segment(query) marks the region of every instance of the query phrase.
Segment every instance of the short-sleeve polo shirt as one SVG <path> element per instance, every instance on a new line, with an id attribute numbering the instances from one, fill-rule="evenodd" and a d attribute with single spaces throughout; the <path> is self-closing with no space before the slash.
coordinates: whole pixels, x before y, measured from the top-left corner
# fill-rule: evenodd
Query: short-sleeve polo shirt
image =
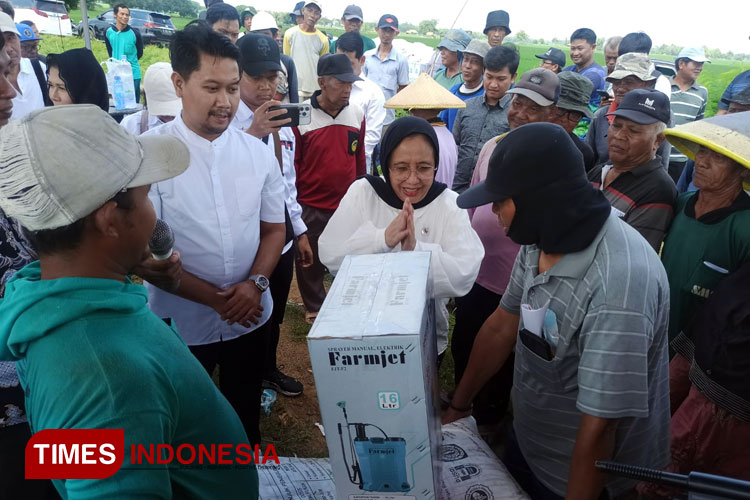
<path id="1" fill-rule="evenodd" d="M 515 263 L 510 281 L 499 305 L 508 312 L 518 315 L 523 303 L 536 310 L 550 301 L 544 335 L 557 340 L 553 359 L 545 360 L 526 347 L 519 334 L 516 347 L 513 389 L 514 427 L 521 450 L 536 477 L 556 494 L 565 495 L 573 451 L 583 412 L 600 418 L 619 419 L 612 460 L 661 469 L 669 461 L 669 404 L 667 331 L 669 311 L 669 287 L 666 274 L 656 254 L 636 231 L 614 215 L 610 215 L 594 241 L 582 251 L 566 255 L 546 273 L 538 274 L 540 250 L 536 245 L 522 246 Z M 611 497 L 617 497 L 634 486 L 634 481 L 612 477 L 606 485 Z"/>

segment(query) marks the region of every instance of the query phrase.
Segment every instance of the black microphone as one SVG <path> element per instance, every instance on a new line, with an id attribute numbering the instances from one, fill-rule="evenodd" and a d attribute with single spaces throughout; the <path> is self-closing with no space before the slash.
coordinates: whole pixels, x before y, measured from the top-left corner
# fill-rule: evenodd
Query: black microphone
<path id="1" fill-rule="evenodd" d="M 166 260 L 172 255 L 174 243 L 175 241 L 174 234 L 170 226 L 163 219 L 157 219 L 155 227 L 149 244 L 149 248 L 154 259 L 159 260 Z"/>

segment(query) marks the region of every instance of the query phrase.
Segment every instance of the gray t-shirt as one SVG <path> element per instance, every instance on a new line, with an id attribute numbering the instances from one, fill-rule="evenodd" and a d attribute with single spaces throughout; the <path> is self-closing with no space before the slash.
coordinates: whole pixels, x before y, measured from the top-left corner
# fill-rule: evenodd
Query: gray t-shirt
<path id="1" fill-rule="evenodd" d="M 611 214 L 597 237 L 585 250 L 565 256 L 547 272 L 538 275 L 539 249 L 534 245 L 522 246 L 500 306 L 510 313 L 519 314 L 523 303 L 536 310 L 550 301 L 543 334 L 553 346 L 554 358 L 548 361 L 531 351 L 519 336 L 517 340 L 513 391 L 514 427 L 521 450 L 535 476 L 553 492 L 565 496 L 573 451 L 583 412 L 598 417 L 618 420 L 612 461 L 662 469 L 669 461 L 669 367 L 667 333 L 669 310 L 669 287 L 665 271 L 656 253 L 636 231 Z M 617 497 L 634 486 L 634 481 L 613 477 L 606 485 L 611 497 Z"/>

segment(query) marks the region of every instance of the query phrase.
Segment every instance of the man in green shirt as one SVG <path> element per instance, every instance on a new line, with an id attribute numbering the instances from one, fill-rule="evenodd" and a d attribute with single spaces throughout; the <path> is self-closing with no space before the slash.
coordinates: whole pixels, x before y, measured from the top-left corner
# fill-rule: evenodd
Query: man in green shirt
<path id="1" fill-rule="evenodd" d="M 65 499 L 154 498 L 258 498 L 258 472 L 242 455 L 250 449 L 240 419 L 174 329 L 148 309 L 146 287 L 132 283 L 127 275 L 141 266 L 157 220 L 148 195 L 150 184 L 178 176 L 189 167 L 189 150 L 180 140 L 166 135 L 134 138 L 97 106 L 45 107 L 7 125 L 0 132 L 0 171 L 15 181 L 0 186 L 0 208 L 26 228 L 40 259 L 21 269 L 6 285 L 5 296 L 0 302 L 0 360 L 16 361 L 32 433 L 48 429 L 124 429 L 124 459 L 119 471 L 105 479 L 53 479 L 56 489 Z M 146 464 L 130 454 L 135 444 L 149 449 L 169 445 L 177 456 L 163 459 L 193 464 L 190 449 L 227 447 L 230 465 L 191 467 Z M 149 264 L 148 281 L 171 287 L 180 280 L 181 266 L 177 254 L 169 259 Z"/>
<path id="2" fill-rule="evenodd" d="M 457 84 L 463 83 L 463 78 L 461 68 L 462 52 L 468 45 L 472 38 L 465 31 L 458 29 L 454 29 L 449 31 L 437 47 L 440 54 L 443 67 L 438 70 L 434 76 L 435 81 L 448 90 L 450 90 Z"/>
<path id="3" fill-rule="evenodd" d="M 363 14 L 361 8 L 356 5 L 349 5 L 346 8 L 342 16 L 341 21 L 346 33 L 351 32 L 355 32 L 360 33 L 364 46 L 364 52 L 375 48 L 376 44 L 372 39 L 361 34 L 360 31 L 363 21 Z M 336 41 L 332 41 L 330 44 L 330 52 L 336 54 Z"/>
<path id="4" fill-rule="evenodd" d="M 116 22 L 106 31 L 105 42 L 109 56 L 115 59 L 120 60 L 124 55 L 130 64 L 133 72 L 136 102 L 140 102 L 140 93 L 141 69 L 138 60 L 143 56 L 143 45 L 140 33 L 138 29 L 134 29 L 129 26 L 130 12 L 129 8 L 123 4 L 119 4 L 114 7 L 113 11 Z"/>
<path id="5" fill-rule="evenodd" d="M 670 283 L 670 307 L 669 336 L 670 342 L 690 324 L 693 317 L 724 278 L 750 261 L 750 195 L 742 188 L 748 189 L 750 177 L 750 113 L 746 112 L 718 116 L 681 125 L 665 130 L 665 135 L 670 143 L 695 163 L 694 183 L 699 191 L 684 193 L 677 198 L 674 220 L 666 237 L 662 251 L 662 261 Z"/>

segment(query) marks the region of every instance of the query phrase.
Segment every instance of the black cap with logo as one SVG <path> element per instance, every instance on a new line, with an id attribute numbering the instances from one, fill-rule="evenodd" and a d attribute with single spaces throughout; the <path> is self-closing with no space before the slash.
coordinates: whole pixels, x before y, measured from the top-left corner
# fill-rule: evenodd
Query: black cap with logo
<path id="1" fill-rule="evenodd" d="M 558 64 L 560 71 L 565 66 L 566 62 L 566 58 L 565 54 L 562 50 L 552 47 L 547 50 L 544 54 L 537 54 L 536 57 L 545 60 L 550 60 L 554 64 Z"/>
<path id="2" fill-rule="evenodd" d="M 259 76 L 268 71 L 282 71 L 279 48 L 274 39 L 267 35 L 255 33 L 248 33 L 238 41 L 238 46 L 240 50 L 240 68 L 242 72 L 252 76 Z"/>
<path id="3" fill-rule="evenodd" d="M 615 111 L 606 115 L 609 116 L 619 116 L 639 124 L 646 125 L 661 122 L 669 125 L 670 117 L 670 100 L 665 94 L 659 91 L 651 89 L 636 89 L 629 92 L 625 95 Z"/>

